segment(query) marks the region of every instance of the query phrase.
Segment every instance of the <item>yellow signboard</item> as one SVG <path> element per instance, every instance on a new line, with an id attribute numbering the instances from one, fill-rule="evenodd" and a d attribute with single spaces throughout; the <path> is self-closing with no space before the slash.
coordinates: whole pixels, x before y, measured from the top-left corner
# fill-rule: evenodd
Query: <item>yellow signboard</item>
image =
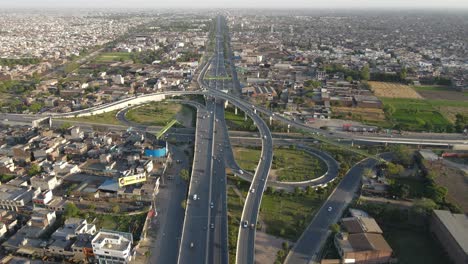
<path id="1" fill-rule="evenodd" d="M 119 183 L 119 187 L 121 187 L 138 183 L 144 182 L 147 180 L 146 175 L 145 173 L 140 173 L 142 174 L 138 174 L 124 177 L 119 178 L 118 183 Z"/>

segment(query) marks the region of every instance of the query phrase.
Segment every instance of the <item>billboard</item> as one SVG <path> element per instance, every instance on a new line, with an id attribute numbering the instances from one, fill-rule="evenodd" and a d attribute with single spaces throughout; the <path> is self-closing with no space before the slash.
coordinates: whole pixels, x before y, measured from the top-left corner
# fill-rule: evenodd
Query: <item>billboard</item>
<path id="1" fill-rule="evenodd" d="M 130 175 L 132 176 L 121 177 L 118 179 L 119 187 L 121 187 L 125 186 L 139 183 L 144 182 L 147 180 L 146 175 L 145 173 L 139 173 L 141 174 Z"/>

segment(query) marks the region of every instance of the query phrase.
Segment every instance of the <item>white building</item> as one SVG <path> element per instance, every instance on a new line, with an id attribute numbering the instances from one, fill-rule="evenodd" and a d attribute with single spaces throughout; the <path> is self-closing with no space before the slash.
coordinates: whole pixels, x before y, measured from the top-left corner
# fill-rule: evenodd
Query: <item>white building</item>
<path id="1" fill-rule="evenodd" d="M 20 187 L 12 185 L 6 184 L 2 184 L 4 185 L 0 185 L 0 208 L 16 211 L 21 207 L 23 207 L 27 204 L 31 202 L 36 193 L 40 193 L 40 190 L 33 190 L 29 185 L 28 187 L 22 186 Z"/>
<path id="2" fill-rule="evenodd" d="M 106 230 L 102 230 L 96 234 L 92 241 L 93 252 L 99 264 L 122 264 L 129 263 L 132 257 L 131 254 L 131 249 L 133 241 L 132 233 L 126 233 L 114 231 Z"/>
<path id="3" fill-rule="evenodd" d="M 45 190 L 52 190 L 57 187 L 61 183 L 57 178 L 56 176 L 46 175 L 36 175 L 38 176 L 34 176 L 30 179 L 32 187 L 36 189 Z"/>
<path id="4" fill-rule="evenodd" d="M 121 75 L 117 75 L 113 77 L 112 80 L 113 83 L 123 85 L 124 83 L 124 79 Z"/>

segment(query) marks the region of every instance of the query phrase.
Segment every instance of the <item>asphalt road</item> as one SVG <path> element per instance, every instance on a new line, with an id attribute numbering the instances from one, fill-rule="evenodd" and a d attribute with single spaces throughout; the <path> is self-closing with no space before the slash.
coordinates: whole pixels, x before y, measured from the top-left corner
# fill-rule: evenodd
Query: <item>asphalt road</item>
<path id="1" fill-rule="evenodd" d="M 156 209 L 158 213 L 150 227 L 150 233 L 156 235 L 154 242 L 151 246 L 151 254 L 148 263 L 176 263 L 178 256 L 178 250 L 182 231 L 184 215 L 184 211 L 181 205 L 182 201 L 186 198 L 187 182 L 182 180 L 179 173 L 181 169 L 190 167 L 189 161 L 186 155 L 176 147 L 169 145 L 174 160 L 180 160 L 180 163 L 173 163 L 173 166 L 164 177 L 164 184 L 161 184 L 159 192 L 156 198 Z M 174 178 L 169 180 L 168 175 Z"/>
<path id="2" fill-rule="evenodd" d="M 207 263 L 208 254 L 209 232 L 210 228 L 209 223 L 210 219 L 210 215 L 212 167 L 214 162 L 212 159 L 213 153 L 213 147 L 214 115 L 210 113 L 209 108 L 207 111 L 199 109 L 197 112 L 196 136 L 193 163 L 185 215 L 179 254 L 178 263 Z"/>
<path id="3" fill-rule="evenodd" d="M 319 210 L 308 227 L 301 236 L 287 257 L 285 263 L 296 264 L 305 264 L 314 263 L 319 260 L 319 256 L 321 249 L 329 234 L 329 229 L 330 225 L 337 222 L 349 204 L 353 199 L 360 186 L 363 173 L 366 168 L 373 168 L 378 162 L 374 159 L 365 159 L 350 169 L 350 170 L 345 176 Z"/>

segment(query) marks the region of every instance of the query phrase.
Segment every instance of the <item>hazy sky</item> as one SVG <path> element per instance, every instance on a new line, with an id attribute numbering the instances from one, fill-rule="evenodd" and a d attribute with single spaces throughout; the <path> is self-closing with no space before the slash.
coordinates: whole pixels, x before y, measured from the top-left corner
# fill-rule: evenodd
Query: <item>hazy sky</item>
<path id="1" fill-rule="evenodd" d="M 379 7 L 392 8 L 438 8 L 442 9 L 453 8 L 468 8 L 468 0 L 175 0 L 171 1 L 153 0 L 0 0 L 0 9 L 11 7 L 100 7 L 104 7 L 108 8 L 113 7 L 118 8 L 135 7 L 133 8 L 146 7 L 158 8 L 167 7 L 199 7 L 203 8 L 210 7 L 224 7 L 228 8 L 235 7 L 281 8 L 344 8 L 355 7 L 375 8 Z"/>

